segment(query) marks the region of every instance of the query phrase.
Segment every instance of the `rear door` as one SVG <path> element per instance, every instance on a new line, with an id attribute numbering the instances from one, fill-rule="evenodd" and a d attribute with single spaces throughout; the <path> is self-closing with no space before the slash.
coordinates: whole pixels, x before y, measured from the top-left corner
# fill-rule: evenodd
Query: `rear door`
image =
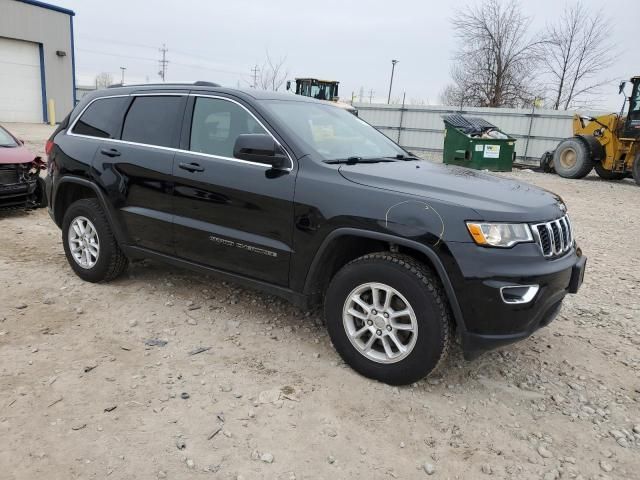
<path id="1" fill-rule="evenodd" d="M 292 249 L 293 207 L 296 167 L 294 163 L 285 171 L 275 171 L 268 165 L 233 158 L 233 146 L 239 134 L 264 133 L 274 136 L 248 107 L 237 100 L 222 96 L 196 95 L 189 98 L 180 152 L 176 153 L 173 172 L 175 182 L 174 199 L 176 252 L 179 257 L 208 266 L 284 286 L 288 285 L 288 272 Z"/>
<path id="2" fill-rule="evenodd" d="M 172 235 L 172 164 L 179 139 L 187 94 L 156 93 L 132 95 L 123 121 L 120 139 L 103 141 L 95 157 L 94 167 L 99 172 L 103 183 L 110 192 L 110 196 L 114 198 L 129 240 L 132 245 L 167 254 L 174 254 Z"/>

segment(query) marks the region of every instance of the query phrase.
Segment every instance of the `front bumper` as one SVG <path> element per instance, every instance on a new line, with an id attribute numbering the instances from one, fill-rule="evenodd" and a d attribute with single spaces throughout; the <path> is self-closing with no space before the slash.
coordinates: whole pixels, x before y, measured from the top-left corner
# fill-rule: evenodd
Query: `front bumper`
<path id="1" fill-rule="evenodd" d="M 466 359 L 473 359 L 486 351 L 524 339 L 540 328 L 549 324 L 559 313 L 563 298 L 569 293 L 576 293 L 582 282 L 587 261 L 578 249 L 573 249 L 563 257 L 549 260 L 543 257 L 535 244 L 523 244 L 510 249 L 489 249 L 470 244 L 458 244 L 450 247 L 458 265 L 460 277 L 453 282 L 464 321 L 464 328 L 460 329 L 463 352 Z M 501 290 L 513 286 L 538 286 L 534 297 L 528 301 L 521 303 L 507 303 Z"/>
<path id="2" fill-rule="evenodd" d="M 36 179 L 12 184 L 0 185 L 0 208 L 14 207 L 26 205 L 29 200 L 31 200 L 35 192 L 37 184 Z"/>

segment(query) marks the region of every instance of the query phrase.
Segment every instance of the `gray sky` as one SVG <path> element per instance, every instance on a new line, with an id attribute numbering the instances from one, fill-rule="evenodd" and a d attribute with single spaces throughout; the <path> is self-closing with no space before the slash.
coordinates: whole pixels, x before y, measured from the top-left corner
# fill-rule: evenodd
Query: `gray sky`
<path id="1" fill-rule="evenodd" d="M 74 10 L 78 83 L 91 84 L 97 72 L 111 72 L 116 81 L 120 78 L 120 66 L 126 67 L 126 82 L 158 81 L 159 46 L 166 42 L 169 62 L 167 80 L 209 80 L 229 86 L 248 86 L 251 80 L 251 68 L 264 62 L 266 50 L 274 58 L 285 57 L 290 79 L 302 76 L 311 76 L 340 81 L 341 98 L 348 99 L 362 87 L 367 101 L 370 89 L 374 91 L 374 100 L 386 101 L 392 58 L 399 59 L 394 80 L 393 96 L 401 97 L 405 91 L 408 99 L 421 99 L 437 105 L 439 94 L 448 81 L 455 41 L 449 21 L 457 7 L 468 5 L 472 0 L 369 0 L 365 1 L 335 0 L 304 2 L 297 0 L 186 0 L 124 1 L 50 0 L 56 4 Z M 611 34 L 619 46 L 613 68 L 604 76 L 613 80 L 603 91 L 602 108 L 618 110 L 621 102 L 616 89 L 618 81 L 640 73 L 640 51 L 635 34 L 638 20 L 638 0 L 583 0 L 589 8 L 598 9 L 605 5 L 614 27 Z M 521 0 L 522 7 L 532 19 L 532 33 L 559 15 L 566 2 L 562 0 Z"/>

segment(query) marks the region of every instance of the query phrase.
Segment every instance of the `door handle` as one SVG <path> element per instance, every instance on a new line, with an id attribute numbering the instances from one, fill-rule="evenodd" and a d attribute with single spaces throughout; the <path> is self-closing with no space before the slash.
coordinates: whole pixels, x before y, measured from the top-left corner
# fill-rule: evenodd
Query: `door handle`
<path id="1" fill-rule="evenodd" d="M 116 157 L 121 155 L 121 153 L 117 150 L 112 148 L 110 149 L 103 148 L 99 151 L 104 155 L 105 155 L 109 157 Z"/>
<path id="2" fill-rule="evenodd" d="M 206 169 L 203 167 L 196 163 L 188 163 L 182 162 L 178 164 L 180 169 L 186 170 L 190 172 L 202 172 Z"/>

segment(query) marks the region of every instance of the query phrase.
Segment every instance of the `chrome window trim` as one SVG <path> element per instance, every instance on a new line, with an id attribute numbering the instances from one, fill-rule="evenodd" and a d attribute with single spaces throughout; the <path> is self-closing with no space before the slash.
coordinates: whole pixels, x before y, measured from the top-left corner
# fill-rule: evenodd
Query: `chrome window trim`
<path id="1" fill-rule="evenodd" d="M 176 148 L 128 141 L 117 139 L 106 138 L 74 133 L 73 128 L 88 108 L 95 102 L 104 99 L 143 96 L 180 96 L 201 97 L 217 99 L 228 101 L 237 105 L 244 109 L 269 135 L 285 153 L 290 162 L 290 167 L 281 170 L 291 172 L 294 166 L 293 160 L 289 153 L 275 137 L 253 113 L 240 103 L 232 99 L 217 95 L 198 94 L 188 93 L 170 93 L 154 92 L 152 93 L 136 93 L 106 96 L 98 97 L 90 101 L 80 112 L 64 133 L 70 136 L 127 145 L 149 147 L 162 150 L 201 156 L 221 160 L 231 161 L 244 164 L 258 166 L 268 169 L 272 168 L 270 165 L 259 162 L 254 162 L 235 158 Z"/>

